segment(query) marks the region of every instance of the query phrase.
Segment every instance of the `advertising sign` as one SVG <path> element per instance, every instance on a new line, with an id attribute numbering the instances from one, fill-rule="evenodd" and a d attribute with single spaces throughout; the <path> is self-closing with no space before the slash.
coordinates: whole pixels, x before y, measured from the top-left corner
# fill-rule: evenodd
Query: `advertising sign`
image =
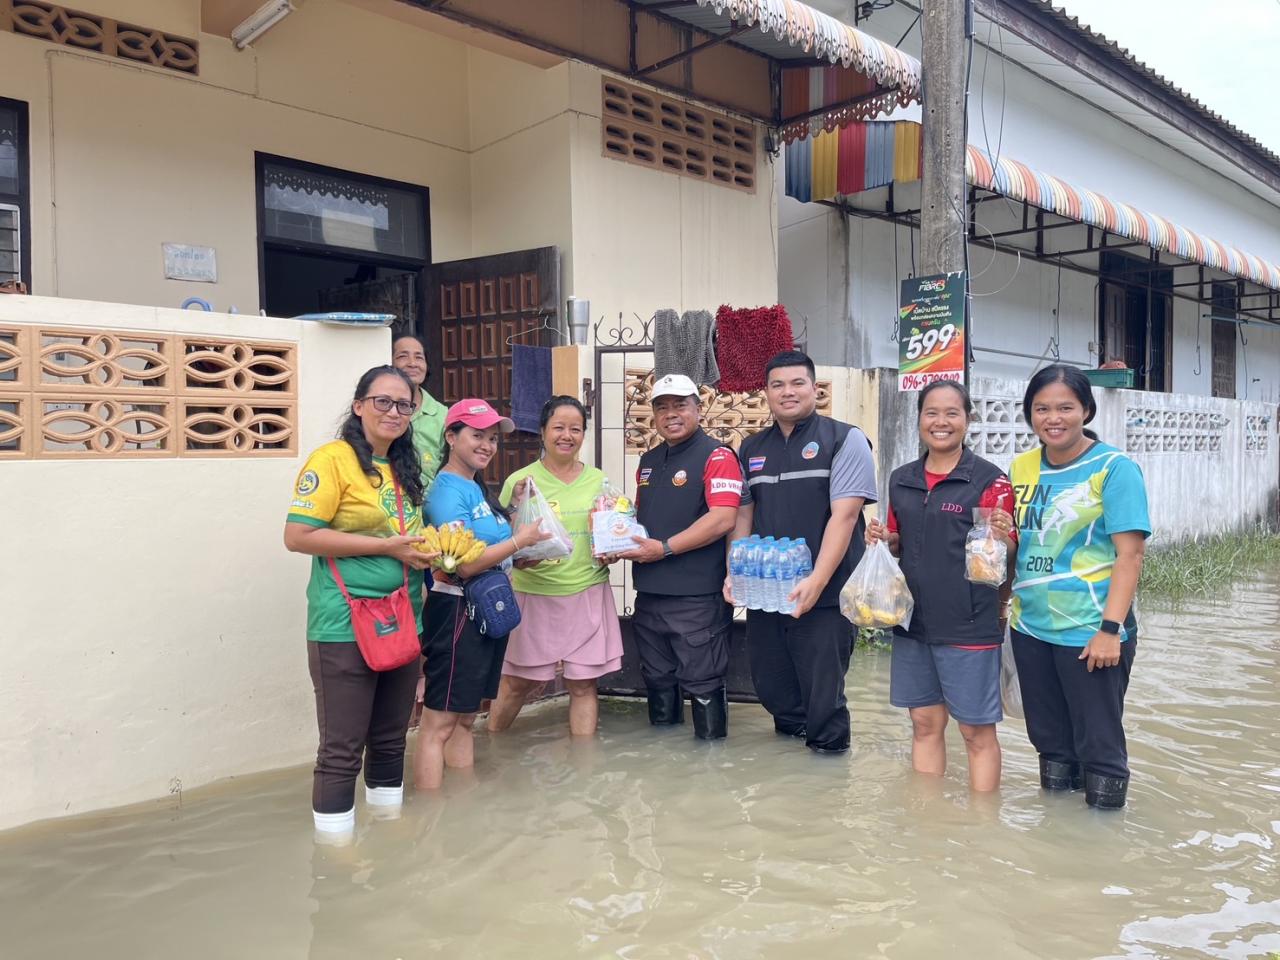
<path id="1" fill-rule="evenodd" d="M 914 278 L 902 281 L 899 316 L 899 391 L 917 391 L 936 380 L 964 380 L 965 358 L 965 276 L 963 271 L 949 274 Z"/>

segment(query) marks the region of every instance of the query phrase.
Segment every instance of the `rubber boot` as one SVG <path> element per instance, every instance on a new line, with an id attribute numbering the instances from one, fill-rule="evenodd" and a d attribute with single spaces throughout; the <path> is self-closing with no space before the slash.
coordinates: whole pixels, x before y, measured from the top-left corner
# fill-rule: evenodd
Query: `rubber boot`
<path id="1" fill-rule="evenodd" d="M 1079 763 L 1067 763 L 1051 760 L 1041 757 L 1039 762 L 1041 787 L 1046 790 L 1077 790 L 1082 786 L 1082 771 Z"/>
<path id="2" fill-rule="evenodd" d="M 672 687 L 660 690 L 650 690 L 647 695 L 648 701 L 649 720 L 651 725 L 658 726 L 683 724 L 683 696 L 679 687 Z"/>
<path id="3" fill-rule="evenodd" d="M 1102 809 L 1119 809 L 1125 807 L 1128 782 L 1128 778 L 1107 777 L 1086 771 L 1085 777 L 1086 803 L 1091 807 Z"/>
<path id="4" fill-rule="evenodd" d="M 721 688 L 707 695 L 691 695 L 691 710 L 695 735 L 698 739 L 709 740 L 724 738 L 727 736 L 727 696 L 725 688 Z"/>

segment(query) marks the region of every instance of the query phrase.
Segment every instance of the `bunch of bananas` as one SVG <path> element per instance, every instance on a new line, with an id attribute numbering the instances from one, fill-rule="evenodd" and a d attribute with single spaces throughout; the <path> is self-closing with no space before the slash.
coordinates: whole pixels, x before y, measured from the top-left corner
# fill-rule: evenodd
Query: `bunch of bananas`
<path id="1" fill-rule="evenodd" d="M 486 548 L 485 541 L 477 540 L 469 527 L 443 524 L 438 527 L 424 525 L 421 534 L 423 541 L 415 546 L 422 552 L 440 554 L 432 562 L 432 566 L 450 575 L 454 574 L 461 565 L 468 564 L 479 558 Z"/>

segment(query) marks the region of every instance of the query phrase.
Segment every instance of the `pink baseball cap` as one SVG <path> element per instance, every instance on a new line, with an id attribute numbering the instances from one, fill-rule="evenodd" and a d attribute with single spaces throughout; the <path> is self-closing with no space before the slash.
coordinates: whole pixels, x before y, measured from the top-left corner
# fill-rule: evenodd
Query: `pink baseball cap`
<path id="1" fill-rule="evenodd" d="M 502 416 L 483 399 L 475 398 L 467 398 L 457 402 L 448 409 L 445 419 L 446 426 L 462 423 L 475 429 L 483 430 L 497 426 L 502 433 L 511 433 L 516 427 L 511 419 Z"/>

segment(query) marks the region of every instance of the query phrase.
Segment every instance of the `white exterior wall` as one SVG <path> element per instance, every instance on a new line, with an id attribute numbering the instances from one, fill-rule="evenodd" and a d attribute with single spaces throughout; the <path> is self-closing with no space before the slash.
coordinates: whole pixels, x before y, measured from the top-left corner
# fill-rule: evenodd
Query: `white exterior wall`
<path id="1" fill-rule="evenodd" d="M 1274 262 L 1280 262 L 1280 208 L 1078 97 L 1052 85 L 1013 62 L 1002 62 L 979 47 L 975 54 L 970 101 L 970 142 L 1080 186 L 1166 217 L 1186 227 Z M 897 230 L 898 264 L 895 274 L 893 225 L 879 221 L 849 218 L 847 243 L 838 212 L 818 204 L 801 204 L 784 196 L 783 179 L 779 179 L 780 298 L 794 318 L 809 317 L 809 343 L 816 361 L 863 367 L 897 365 L 896 344 L 891 341 L 900 280 L 910 275 L 910 237 L 907 227 Z M 1053 267 L 972 246 L 970 252 L 974 294 L 974 344 L 1040 356 L 1052 335 L 1058 271 Z M 1059 343 L 1061 358 L 1091 365 L 1099 362 L 1089 347 L 1098 338 L 1096 278 L 1063 269 Z M 1200 363 L 1196 358 L 1196 323 L 1204 309 L 1188 301 L 1174 300 L 1173 391 L 1210 395 L 1212 366 L 1210 325 L 1205 320 L 1200 331 Z M 1244 329 L 1247 346 L 1237 342 L 1237 398 L 1280 400 L 1280 331 L 1253 324 Z M 1036 360 L 977 353 L 977 376 L 1026 377 L 1036 365 Z M 906 31 L 911 17 L 878 12 L 862 27 L 892 43 Z M 899 207 L 914 206 L 916 189 L 899 190 Z M 918 31 L 911 31 L 902 48 L 918 55 Z M 980 208 L 979 219 L 995 218 L 1001 211 Z M 1076 258 L 1077 262 L 1097 268 L 1097 258 Z M 1192 280 L 1195 271 L 1184 268 L 1177 279 Z M 917 111 L 903 111 L 900 116 L 918 118 Z M 1057 237 L 1045 235 L 1050 251 Z"/>
<path id="2" fill-rule="evenodd" d="M 298 457 L 39 460 L 5 460 L 0 505 L 0 661 L 0 766 L 0 828 L 147 799 L 221 778 L 305 762 L 316 750 L 315 713 L 305 651 L 305 594 L 310 558 L 286 553 L 281 537 L 294 479 L 309 451 L 333 438 L 357 379 L 367 368 L 387 361 L 389 330 L 326 326 L 287 320 L 32 297 L 0 296 L 0 321 L 266 339 L 298 343 Z"/>

